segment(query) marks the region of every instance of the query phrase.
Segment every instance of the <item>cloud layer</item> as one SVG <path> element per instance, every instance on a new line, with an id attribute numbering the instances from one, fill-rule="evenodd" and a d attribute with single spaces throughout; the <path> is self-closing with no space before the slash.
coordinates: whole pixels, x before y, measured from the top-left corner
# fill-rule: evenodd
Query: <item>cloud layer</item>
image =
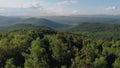
<path id="1" fill-rule="evenodd" d="M 0 8 L 18 8 L 16 9 L 21 8 L 42 8 L 42 6 L 40 2 L 27 2 L 25 3 L 12 3 L 14 4 L 10 3 L 6 5 L 5 4 L 1 4 L 0 2 Z M 11 6 L 11 4 L 12 4 L 12 5 Z"/>
<path id="2" fill-rule="evenodd" d="M 116 11 L 118 9 L 114 6 L 110 7 L 105 8 L 105 10 L 110 11 Z"/>
<path id="3" fill-rule="evenodd" d="M 57 2 L 56 5 L 62 6 L 66 5 L 70 5 L 75 4 L 78 2 L 75 0 L 64 0 L 66 1 Z"/>

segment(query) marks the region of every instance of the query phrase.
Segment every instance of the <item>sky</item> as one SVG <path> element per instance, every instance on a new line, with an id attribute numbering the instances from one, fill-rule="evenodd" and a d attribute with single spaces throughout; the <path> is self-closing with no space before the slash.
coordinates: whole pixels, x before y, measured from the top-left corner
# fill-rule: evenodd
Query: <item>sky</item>
<path id="1" fill-rule="evenodd" d="M 0 0 L 0 15 L 7 16 L 62 16 L 79 15 L 120 15 L 120 0 Z"/>

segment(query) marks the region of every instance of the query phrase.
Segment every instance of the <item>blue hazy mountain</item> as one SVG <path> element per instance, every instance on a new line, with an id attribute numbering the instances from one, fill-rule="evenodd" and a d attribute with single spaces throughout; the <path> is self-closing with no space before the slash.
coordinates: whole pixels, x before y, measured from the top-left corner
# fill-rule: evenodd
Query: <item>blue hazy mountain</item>
<path id="1" fill-rule="evenodd" d="M 56 22 L 54 22 L 54 21 L 43 18 L 30 18 L 16 22 L 18 25 L 18 23 L 31 24 L 35 26 L 46 26 L 54 28 L 62 28 L 67 26 L 67 25 Z"/>

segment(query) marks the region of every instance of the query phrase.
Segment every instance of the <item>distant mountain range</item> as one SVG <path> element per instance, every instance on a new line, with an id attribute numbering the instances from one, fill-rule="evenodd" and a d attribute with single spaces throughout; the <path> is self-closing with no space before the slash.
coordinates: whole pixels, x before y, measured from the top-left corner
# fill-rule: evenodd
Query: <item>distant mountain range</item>
<path id="1" fill-rule="evenodd" d="M 0 16 L 0 26 L 3 26 L 1 27 L 5 26 L 14 25 L 12 24 L 18 21 L 21 21 L 22 19 L 23 18 L 14 17 L 10 17 Z"/>
<path id="2" fill-rule="evenodd" d="M 27 27 L 40 26 L 45 26 L 50 27 L 56 29 L 62 28 L 69 27 L 69 25 L 63 24 L 56 22 L 43 18 L 19 18 L 11 17 L 7 17 L 1 16 L 0 19 L 0 27 L 1 29 L 0 30 L 3 30 L 4 27 L 4 29 L 7 28 L 5 29 L 10 28 L 14 28 L 19 29 L 20 28 Z"/>
<path id="3" fill-rule="evenodd" d="M 40 17 L 10 17 L 0 16 L 0 26 L 13 25 L 13 24 L 24 23 L 32 23 L 33 25 L 33 22 L 36 22 L 36 24 L 40 23 L 44 25 L 46 24 L 43 24 L 45 23 L 48 24 L 49 24 L 48 21 L 53 22 L 58 24 L 59 22 L 59 26 L 61 24 L 73 25 L 77 25 L 84 22 L 95 23 L 114 23 L 119 24 L 120 22 L 120 15 L 83 15 L 79 16 L 54 16 Z M 53 25 L 55 24 L 50 24 L 52 25 Z M 43 21 L 41 22 L 39 21 Z M 45 22 L 43 23 L 42 22 L 43 22 Z"/>
<path id="4" fill-rule="evenodd" d="M 1 31 L 5 30 L 10 29 L 8 30 L 13 29 L 29 28 L 33 27 L 46 26 L 52 28 L 61 30 L 76 31 L 104 31 L 102 30 L 107 31 L 120 30 L 120 20 L 119 16 L 115 17 L 116 16 L 107 17 L 109 16 L 104 16 L 100 15 L 102 16 L 56 16 L 44 17 L 40 18 L 42 17 L 36 17 L 38 18 L 34 17 L 27 18 L 23 17 L 24 18 L 20 17 L 22 18 L 16 17 L 8 17 L 0 16 L 0 31 Z"/>
<path id="5" fill-rule="evenodd" d="M 30 24 L 36 26 L 47 26 L 53 28 L 62 28 L 68 26 L 68 25 L 63 24 L 56 22 L 43 18 L 29 18 L 27 19 L 16 22 L 14 22 L 18 24 L 19 23 Z"/>
<path id="6" fill-rule="evenodd" d="M 120 24 L 120 15 L 119 17 L 111 16 L 112 17 L 106 16 L 58 16 L 54 17 L 55 16 L 51 17 L 46 17 L 47 19 L 57 22 L 59 22 L 64 24 L 77 25 L 84 22 L 95 23 L 113 23 Z"/>

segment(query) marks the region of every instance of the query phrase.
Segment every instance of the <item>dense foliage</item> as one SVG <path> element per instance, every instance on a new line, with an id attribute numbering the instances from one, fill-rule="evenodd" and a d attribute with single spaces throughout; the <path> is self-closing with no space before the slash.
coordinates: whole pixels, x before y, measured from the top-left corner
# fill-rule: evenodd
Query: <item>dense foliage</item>
<path id="1" fill-rule="evenodd" d="M 0 36 L 0 68 L 118 68 L 120 67 L 119 62 L 120 64 L 120 40 L 105 40 L 95 39 L 75 34 L 65 33 L 61 33 L 48 28 L 43 28 L 43 27 L 41 28 L 32 28 L 20 30 L 13 31 L 1 33 Z"/>
<path id="2" fill-rule="evenodd" d="M 91 37 L 99 38 L 106 39 L 112 39 L 110 38 L 115 39 L 120 39 L 120 31 L 119 33 L 120 29 L 120 24 L 114 24 L 100 23 L 89 23 L 85 22 L 87 23 L 82 23 L 72 28 L 67 30 L 68 31 L 74 33 L 85 35 Z"/>

